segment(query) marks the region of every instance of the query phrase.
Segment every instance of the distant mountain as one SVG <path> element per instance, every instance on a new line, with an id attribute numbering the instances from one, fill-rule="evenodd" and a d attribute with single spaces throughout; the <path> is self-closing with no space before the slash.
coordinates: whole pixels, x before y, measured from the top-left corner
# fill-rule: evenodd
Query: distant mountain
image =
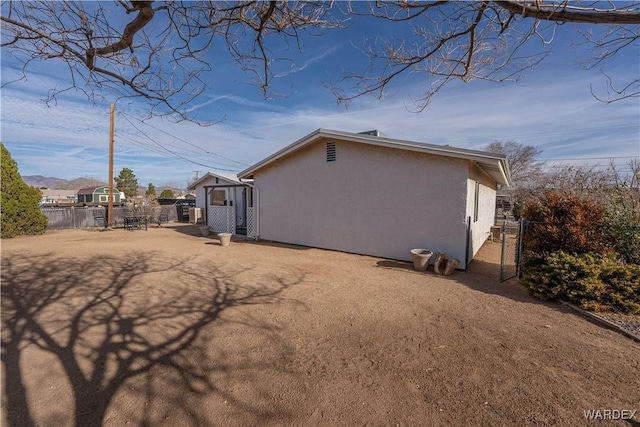
<path id="1" fill-rule="evenodd" d="M 22 176 L 25 183 L 31 186 L 40 188 L 42 187 L 52 189 L 76 189 L 104 185 L 108 184 L 95 178 L 91 178 L 87 177 L 83 178 L 76 178 L 69 180 L 51 177 L 46 177 L 39 175 L 32 175 L 30 176 Z"/>

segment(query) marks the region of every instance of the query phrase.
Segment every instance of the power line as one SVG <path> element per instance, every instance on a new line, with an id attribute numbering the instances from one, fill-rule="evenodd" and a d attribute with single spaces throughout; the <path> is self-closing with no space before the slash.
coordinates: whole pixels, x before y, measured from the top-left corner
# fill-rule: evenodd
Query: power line
<path id="1" fill-rule="evenodd" d="M 129 143 L 137 147 L 159 154 L 163 156 L 168 157 L 165 151 L 151 145 L 147 143 L 134 139 L 128 136 L 122 134 L 116 131 L 116 135 L 120 138 L 119 139 Z M 214 166 L 208 165 L 207 167 L 215 169 L 220 169 L 220 166 Z M 173 155 L 170 156 L 173 158 L 177 158 L 183 160 L 181 157 L 177 157 Z"/>
<path id="2" fill-rule="evenodd" d="M 639 158 L 640 156 L 611 156 L 607 157 L 593 157 L 573 158 L 569 158 L 547 159 L 541 159 L 541 161 L 567 161 L 590 160 L 598 160 L 621 159 L 630 159 Z"/>
<path id="3" fill-rule="evenodd" d="M 235 172 L 238 170 L 230 169 L 218 168 L 213 166 L 194 161 L 183 156 L 165 147 L 161 144 L 152 138 L 150 136 L 140 129 L 129 120 L 127 116 L 124 116 L 125 120 L 126 120 L 139 132 L 144 136 L 162 149 L 169 153 L 175 157 L 188 162 L 191 163 L 209 168 L 227 172 Z"/>
<path id="4" fill-rule="evenodd" d="M 127 117 L 131 117 L 131 118 L 136 120 L 143 124 L 148 126 L 152 128 L 173 138 L 183 142 L 204 152 L 207 154 L 218 157 L 231 162 L 244 166 L 251 166 L 249 165 L 238 161 L 221 155 L 219 154 L 208 151 L 203 148 L 192 143 L 180 137 L 178 137 L 167 132 L 152 125 L 134 117 L 122 112 L 118 113 L 122 115 L 130 122 Z"/>

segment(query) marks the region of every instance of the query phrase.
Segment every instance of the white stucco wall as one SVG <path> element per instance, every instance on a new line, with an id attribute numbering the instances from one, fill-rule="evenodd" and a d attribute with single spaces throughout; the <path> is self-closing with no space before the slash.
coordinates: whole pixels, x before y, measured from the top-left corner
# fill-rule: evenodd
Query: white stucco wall
<path id="1" fill-rule="evenodd" d="M 469 172 L 468 162 L 444 157 L 336 140 L 336 162 L 326 162 L 326 147 L 324 139 L 278 160 L 254 174 L 254 183 L 259 187 L 260 237 L 264 239 L 410 261 L 410 248 L 421 248 L 448 253 L 462 262 L 460 267 L 464 268 L 466 245 L 466 200 Z"/>
<path id="2" fill-rule="evenodd" d="M 466 217 L 470 219 L 470 234 L 469 259 L 471 260 L 488 238 L 491 226 L 494 226 L 495 216 L 496 190 L 496 185 L 494 181 L 475 164 L 469 163 L 469 178 L 467 181 L 467 202 Z M 475 196 L 476 182 L 479 183 L 478 212 L 477 221 L 475 215 Z"/>
<path id="3" fill-rule="evenodd" d="M 204 216 L 205 207 L 208 202 L 205 194 L 205 190 L 204 186 L 210 186 L 215 182 L 215 178 L 209 178 L 202 182 L 196 189 L 196 207 L 201 208 Z"/>

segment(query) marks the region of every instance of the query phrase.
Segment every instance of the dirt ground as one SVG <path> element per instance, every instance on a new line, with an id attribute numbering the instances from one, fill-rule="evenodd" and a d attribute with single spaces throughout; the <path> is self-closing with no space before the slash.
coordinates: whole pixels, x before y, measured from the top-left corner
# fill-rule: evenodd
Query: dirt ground
<path id="1" fill-rule="evenodd" d="M 640 344 L 620 334 L 597 325 L 559 304 L 541 302 L 527 295 L 515 280 L 500 284 L 498 280 L 499 243 L 487 242 L 467 273 L 459 271 L 448 277 L 413 271 L 409 263 L 343 253 L 260 242 L 238 241 L 222 248 L 215 237 L 200 237 L 194 225 L 173 224 L 144 231 L 66 230 L 2 241 L 2 426 L 87 426 L 404 425 L 503 426 L 544 425 L 640 425 Z M 583 413 L 589 410 L 623 410 L 631 412 L 610 412 L 608 417 L 635 417 L 626 421 L 587 421 Z"/>

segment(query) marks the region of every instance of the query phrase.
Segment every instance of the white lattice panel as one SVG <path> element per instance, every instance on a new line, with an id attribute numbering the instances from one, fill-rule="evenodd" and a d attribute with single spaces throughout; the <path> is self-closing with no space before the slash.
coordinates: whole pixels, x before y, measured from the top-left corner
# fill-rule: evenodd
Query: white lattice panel
<path id="1" fill-rule="evenodd" d="M 256 228 L 257 219 L 255 215 L 255 207 L 247 207 L 246 212 L 247 235 L 247 237 L 251 237 L 253 238 L 257 237 L 257 232 Z"/>
<path id="2" fill-rule="evenodd" d="M 208 213 L 208 224 L 213 232 L 220 232 L 235 233 L 235 208 L 231 206 L 209 206 Z"/>

